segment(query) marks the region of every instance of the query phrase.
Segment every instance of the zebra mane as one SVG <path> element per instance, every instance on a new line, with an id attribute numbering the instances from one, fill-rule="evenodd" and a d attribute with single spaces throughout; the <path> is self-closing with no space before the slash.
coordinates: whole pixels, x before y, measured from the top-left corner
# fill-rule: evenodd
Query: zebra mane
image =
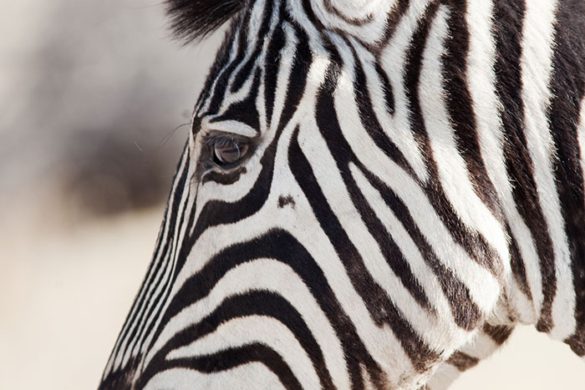
<path id="1" fill-rule="evenodd" d="M 188 42 L 198 38 L 202 38 L 214 31 L 227 21 L 245 6 L 247 0 L 167 0 L 167 12 L 171 20 L 171 27 L 177 37 Z"/>

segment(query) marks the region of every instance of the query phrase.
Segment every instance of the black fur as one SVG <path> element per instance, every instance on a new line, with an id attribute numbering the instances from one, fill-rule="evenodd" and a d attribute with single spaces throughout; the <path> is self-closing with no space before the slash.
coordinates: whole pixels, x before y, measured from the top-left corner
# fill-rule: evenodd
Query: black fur
<path id="1" fill-rule="evenodd" d="M 204 37 L 217 29 L 243 8 L 246 4 L 246 0 L 167 0 L 167 12 L 171 19 L 171 27 L 176 36 L 187 41 L 191 41 L 195 39 Z"/>

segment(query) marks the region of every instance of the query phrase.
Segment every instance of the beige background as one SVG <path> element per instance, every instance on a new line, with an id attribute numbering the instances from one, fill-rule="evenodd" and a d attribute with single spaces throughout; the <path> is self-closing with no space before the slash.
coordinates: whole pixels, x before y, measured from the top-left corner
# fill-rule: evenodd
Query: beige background
<path id="1" fill-rule="evenodd" d="M 152 251 L 179 148 L 185 138 L 185 122 L 214 52 L 218 36 L 201 45 L 183 48 L 169 39 L 159 0 L 23 0 L 4 3 L 0 12 L 0 390 L 19 389 L 79 390 L 95 388 L 112 347 L 143 276 Z M 500 353 L 460 379 L 454 389 L 585 389 L 585 365 L 563 345 L 553 343 L 529 329 L 520 329 Z"/>

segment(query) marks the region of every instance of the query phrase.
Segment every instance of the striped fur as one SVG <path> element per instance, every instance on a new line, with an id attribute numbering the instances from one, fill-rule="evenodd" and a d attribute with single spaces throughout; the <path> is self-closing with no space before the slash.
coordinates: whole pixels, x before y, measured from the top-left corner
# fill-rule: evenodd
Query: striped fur
<path id="1" fill-rule="evenodd" d="M 516 323 L 530 324 L 571 346 L 577 355 L 585 357 L 585 200 L 584 196 L 585 94 L 585 3 L 580 0 L 325 0 L 175 1 L 169 4 L 181 35 L 192 38 L 204 34 L 231 17 L 231 26 L 194 111 L 192 134 L 180 161 L 152 262 L 105 370 L 100 389 L 285 388 L 391 389 L 446 388 L 458 373 L 473 366 L 503 343 Z M 210 156 L 210 148 L 218 134 L 247 141 L 251 149 L 240 163 L 223 169 Z"/>

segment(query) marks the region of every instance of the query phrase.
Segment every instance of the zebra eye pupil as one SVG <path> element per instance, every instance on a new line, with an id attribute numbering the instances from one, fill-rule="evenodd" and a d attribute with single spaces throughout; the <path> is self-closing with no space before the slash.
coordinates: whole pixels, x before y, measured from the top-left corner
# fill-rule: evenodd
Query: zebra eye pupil
<path id="1" fill-rule="evenodd" d="M 217 165 L 222 166 L 233 164 L 238 162 L 245 156 L 248 149 L 248 145 L 233 139 L 222 142 L 216 142 L 213 146 L 214 161 Z"/>

